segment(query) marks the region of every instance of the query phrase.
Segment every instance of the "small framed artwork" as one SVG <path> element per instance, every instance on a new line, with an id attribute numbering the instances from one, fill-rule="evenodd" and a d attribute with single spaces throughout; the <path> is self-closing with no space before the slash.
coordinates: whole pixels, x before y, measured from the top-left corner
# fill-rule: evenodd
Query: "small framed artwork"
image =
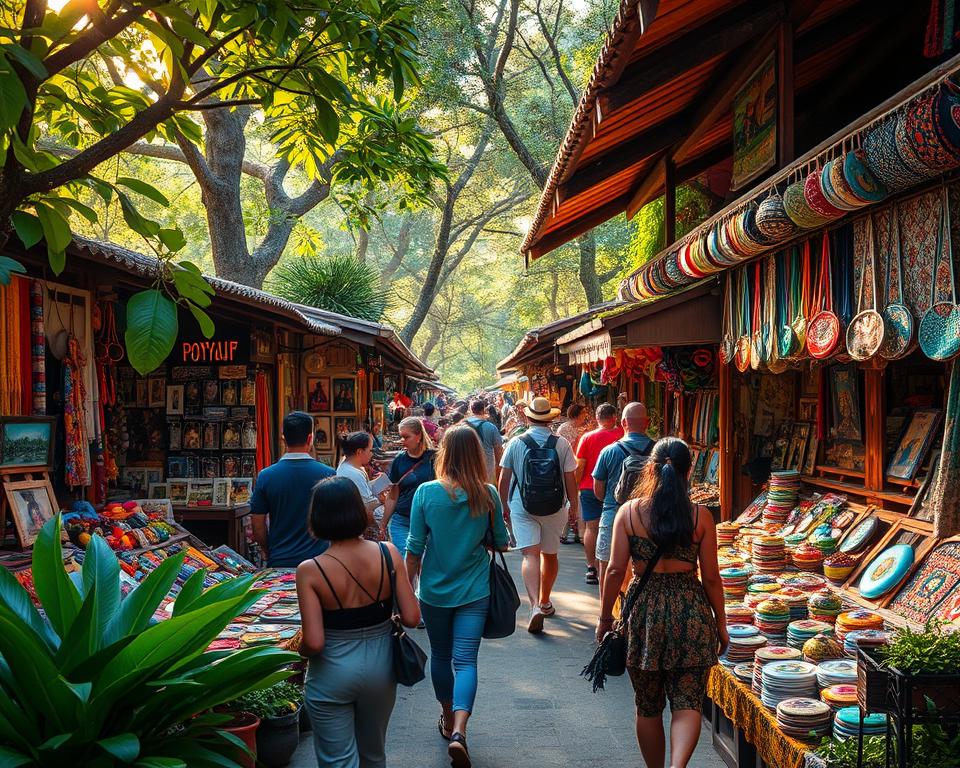
<path id="1" fill-rule="evenodd" d="M 380 425 L 381 429 L 383 429 L 385 416 L 384 405 L 381 403 L 374 403 L 372 410 L 373 423 Z"/>
<path id="2" fill-rule="evenodd" d="M 819 442 L 816 431 L 817 430 L 812 428 L 801 473 L 805 475 L 812 475 L 816 467 Z"/>
<path id="3" fill-rule="evenodd" d="M 220 474 L 220 460 L 216 457 L 203 457 L 201 460 L 201 468 L 200 473 L 203 478 L 208 479 L 217 478 Z"/>
<path id="4" fill-rule="evenodd" d="M 55 417 L 0 416 L 0 468 L 50 468 L 53 463 L 53 451 L 56 422 Z"/>
<path id="5" fill-rule="evenodd" d="M 181 384 L 166 386 L 166 411 L 167 415 L 183 415 L 185 403 L 185 386 Z"/>
<path id="6" fill-rule="evenodd" d="M 44 524 L 55 517 L 57 504 L 51 483 L 47 480 L 28 480 L 2 484 L 21 544 L 25 548 L 33 544 Z"/>
<path id="7" fill-rule="evenodd" d="M 148 388 L 148 407 L 163 407 L 167 404 L 166 393 L 166 379 L 159 377 L 152 377 L 148 379 L 149 390 Z"/>
<path id="8" fill-rule="evenodd" d="M 777 429 L 772 456 L 772 467 L 779 469 L 785 468 L 790 446 L 790 439 L 792 430 L 792 426 L 790 422 L 782 422 Z"/>
<path id="9" fill-rule="evenodd" d="M 323 377 L 315 378 L 311 377 L 307 379 L 307 410 L 314 413 L 319 412 L 329 412 L 331 408 L 330 391 L 330 379 Z"/>
<path id="10" fill-rule="evenodd" d="M 341 413 L 354 413 L 356 410 L 356 382 L 354 378 L 334 378 L 331 385 L 332 393 L 333 411 Z"/>
<path id="11" fill-rule="evenodd" d="M 201 448 L 202 430 L 201 422 L 197 421 L 185 421 L 183 429 L 182 442 L 183 450 L 198 450 Z"/>
<path id="12" fill-rule="evenodd" d="M 331 416 L 314 416 L 314 445 L 316 450 L 329 450 L 332 446 Z"/>
<path id="13" fill-rule="evenodd" d="M 241 423 L 237 421 L 224 421 L 221 439 L 221 448 L 225 450 L 236 450 L 241 448 L 241 440 L 242 430 Z"/>
<path id="14" fill-rule="evenodd" d="M 811 428 L 811 424 L 807 422 L 798 422 L 794 424 L 789 449 L 785 466 L 786 469 L 793 469 L 801 471 L 804 463 Z"/>
<path id="15" fill-rule="evenodd" d="M 241 461 L 239 456 L 235 454 L 225 454 L 222 458 L 222 462 L 223 476 L 227 478 L 235 478 L 241 476 L 240 469 Z"/>
<path id="16" fill-rule="evenodd" d="M 212 405 L 219 404 L 219 398 L 220 386 L 218 381 L 213 379 L 203 382 L 203 403 L 206 405 Z"/>
<path id="17" fill-rule="evenodd" d="M 203 409 L 203 418 L 212 421 L 221 421 L 227 418 L 231 409 L 220 406 L 205 406 Z"/>
<path id="18" fill-rule="evenodd" d="M 352 417 L 335 417 L 334 422 L 335 436 L 338 441 L 351 432 L 356 430 L 356 419 Z"/>
<path id="19" fill-rule="evenodd" d="M 202 440 L 202 448 L 205 450 L 217 450 L 220 446 L 219 423 L 215 422 L 205 422 L 203 425 Z"/>
<path id="20" fill-rule="evenodd" d="M 891 456 L 887 471 L 887 476 L 903 480 L 912 480 L 916 474 L 928 452 L 941 420 L 942 412 L 938 409 L 919 409 L 913 413 L 896 449 Z"/>
<path id="21" fill-rule="evenodd" d="M 187 506 L 192 507 L 207 507 L 212 506 L 213 500 L 214 479 L 192 479 L 188 481 L 187 502 Z"/>
<path id="22" fill-rule="evenodd" d="M 798 416 L 800 421 L 811 422 L 815 422 L 817 418 L 817 400 L 814 398 L 801 398 L 799 402 L 799 411 Z"/>
<path id="23" fill-rule="evenodd" d="M 220 385 L 221 400 L 221 404 L 228 407 L 239 405 L 239 382 L 234 380 L 222 381 Z"/>
<path id="24" fill-rule="evenodd" d="M 151 483 L 148 488 L 148 499 L 168 499 L 168 483 Z"/>
<path id="25" fill-rule="evenodd" d="M 202 387 L 200 382 L 195 380 L 190 380 L 184 386 L 184 397 L 185 405 L 189 407 L 198 407 L 202 405 Z"/>
<path id="26" fill-rule="evenodd" d="M 256 424 L 254 420 L 247 420 L 243 422 L 241 439 L 242 449 L 255 450 L 257 446 L 257 435 Z"/>
<path id="27" fill-rule="evenodd" d="M 187 501 L 189 479 L 184 478 L 169 478 L 166 483 L 167 487 L 167 497 L 173 505 L 184 505 Z"/>
<path id="28" fill-rule="evenodd" d="M 240 404 L 246 406 L 254 406 L 256 402 L 256 398 L 255 394 L 256 390 L 255 383 L 255 379 L 251 378 L 247 378 L 241 382 L 240 397 Z"/>
<path id="29" fill-rule="evenodd" d="M 218 371 L 218 378 L 222 380 L 242 380 L 246 378 L 247 374 L 247 367 L 244 365 L 229 365 L 225 366 L 219 366 Z"/>
<path id="30" fill-rule="evenodd" d="M 331 454 L 317 454 L 317 460 L 324 464 L 328 466 L 333 467 L 334 463 L 334 456 Z"/>
<path id="31" fill-rule="evenodd" d="M 144 513 L 148 515 L 157 515 L 162 514 L 165 520 L 172 523 L 175 522 L 171 501 L 168 497 L 164 496 L 163 497 L 137 500 L 137 503 L 141 505 Z"/>
<path id="32" fill-rule="evenodd" d="M 240 471 L 240 475 L 243 477 L 253 477 L 256 473 L 256 462 L 255 455 L 251 454 L 244 454 L 241 456 Z"/>
<path id="33" fill-rule="evenodd" d="M 264 328 L 253 329 L 251 334 L 250 355 L 251 361 L 255 363 L 273 363 L 276 353 L 275 340 L 272 330 Z"/>
<path id="34" fill-rule="evenodd" d="M 157 465 L 157 466 L 146 467 L 146 481 L 148 486 L 151 484 L 163 482 L 164 478 L 164 470 L 162 466 Z"/>
<path id="35" fill-rule="evenodd" d="M 135 467 L 124 467 L 121 472 L 121 480 L 129 487 L 131 497 L 135 497 L 141 495 L 146 495 L 148 490 L 147 471 L 145 468 Z"/>
<path id="36" fill-rule="evenodd" d="M 231 478 L 231 503 L 235 506 L 241 505 L 249 503 L 252 496 L 253 488 L 253 480 L 249 477 Z"/>
<path id="37" fill-rule="evenodd" d="M 179 456 L 169 455 L 167 458 L 167 478 L 188 478 L 190 475 L 190 471 L 188 457 L 184 456 Z M 169 484 L 173 480 L 168 480 Z"/>
<path id="38" fill-rule="evenodd" d="M 232 484 L 230 478 L 216 478 L 213 482 L 213 492 L 212 505 L 218 507 L 226 507 L 230 505 L 230 497 L 232 488 Z"/>
<path id="39" fill-rule="evenodd" d="M 182 422 L 178 420 L 168 422 L 168 449 L 172 451 L 178 451 L 182 449 Z"/>
<path id="40" fill-rule="evenodd" d="M 832 366 L 830 370 L 833 418 L 832 432 L 836 438 L 844 440 L 858 441 L 862 440 L 862 435 L 859 394 L 859 372 L 855 363 Z"/>
<path id="41" fill-rule="evenodd" d="M 395 374 L 383 374 L 383 390 L 385 394 L 385 400 L 390 398 L 398 390 L 397 377 Z"/>
<path id="42" fill-rule="evenodd" d="M 136 381 L 135 389 L 136 395 L 136 407 L 147 407 L 149 402 L 148 391 L 148 383 L 146 379 L 138 378 Z"/>

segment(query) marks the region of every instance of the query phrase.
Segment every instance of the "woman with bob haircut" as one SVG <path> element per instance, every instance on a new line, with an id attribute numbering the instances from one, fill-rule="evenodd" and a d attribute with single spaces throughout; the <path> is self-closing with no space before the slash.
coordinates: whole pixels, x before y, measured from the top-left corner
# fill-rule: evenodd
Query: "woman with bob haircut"
<path id="1" fill-rule="evenodd" d="M 663 768 L 666 745 L 661 714 L 668 697 L 671 706 L 670 753 L 672 768 L 686 768 L 699 739 L 702 707 L 709 671 L 728 644 L 722 584 L 719 575 L 715 526 L 711 513 L 690 502 L 688 484 L 692 456 L 686 442 L 669 436 L 656 442 L 631 499 L 619 508 L 614 522 L 611 557 L 604 581 L 601 612 L 596 633 L 598 642 L 612 628 L 612 610 L 630 560 L 635 571 L 625 600 L 637 599 L 626 625 L 627 669 L 635 691 L 637 740 L 647 767 Z M 636 595 L 641 575 L 651 563 L 654 569 L 643 590 Z"/>
<path id="2" fill-rule="evenodd" d="M 420 621 L 420 610 L 398 551 L 391 544 L 366 541 L 362 538 L 369 516 L 355 484 L 347 477 L 331 477 L 315 485 L 307 522 L 312 536 L 331 542 L 324 554 L 302 562 L 295 573 L 302 625 L 301 655 L 309 658 L 305 687 L 305 701 L 312 725 L 317 765 L 326 768 L 381 768 L 385 767 L 385 737 L 396 694 L 391 635 L 394 596 L 389 575 L 391 566 L 396 574 L 396 599 L 402 624 L 411 628 Z"/>
<path id="3" fill-rule="evenodd" d="M 436 461 L 437 480 L 420 485 L 413 498 L 406 558 L 411 583 L 419 575 L 418 594 L 431 648 L 431 678 L 442 712 L 438 724 L 440 735 L 449 742 L 448 753 L 454 768 L 467 768 L 471 765 L 465 737 L 467 722 L 473 710 L 478 685 L 477 660 L 481 637 L 488 611 L 490 591 L 488 547 L 504 552 L 509 544 L 500 499 L 495 487 L 487 483 L 487 469 L 482 446 L 475 430 L 468 426 L 450 427 L 444 435 Z"/>

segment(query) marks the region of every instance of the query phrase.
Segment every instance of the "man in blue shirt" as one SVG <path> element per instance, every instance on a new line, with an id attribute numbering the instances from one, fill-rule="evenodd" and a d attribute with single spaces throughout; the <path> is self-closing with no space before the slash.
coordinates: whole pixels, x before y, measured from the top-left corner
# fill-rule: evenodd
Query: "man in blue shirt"
<path id="1" fill-rule="evenodd" d="M 614 494 L 622 472 L 623 464 L 628 455 L 648 455 L 654 443 L 645 433 L 648 425 L 648 420 L 645 406 L 638 402 L 630 402 L 623 408 L 621 420 L 624 437 L 605 447 L 600 453 L 592 475 L 594 479 L 594 493 L 598 500 L 602 500 L 602 510 L 596 546 L 596 555 L 599 566 L 601 590 L 604 582 L 604 576 L 610 557 L 613 524 L 619 506 Z"/>
<path id="2" fill-rule="evenodd" d="M 503 438 L 497 426 L 487 419 L 487 405 L 482 399 L 475 399 L 470 406 L 471 416 L 466 419 L 466 423 L 478 433 L 483 449 L 486 462 L 488 481 L 492 484 L 497 485 L 497 472 L 503 452 Z"/>
<path id="3" fill-rule="evenodd" d="M 303 561 L 320 554 L 327 548 L 329 543 L 311 538 L 307 524 L 313 489 L 318 482 L 335 474 L 333 469 L 315 460 L 310 454 L 313 442 L 313 418 L 307 413 L 295 411 L 288 414 L 283 421 L 282 433 L 287 452 L 276 462 L 259 473 L 251 500 L 253 534 L 269 566 L 294 568 Z"/>

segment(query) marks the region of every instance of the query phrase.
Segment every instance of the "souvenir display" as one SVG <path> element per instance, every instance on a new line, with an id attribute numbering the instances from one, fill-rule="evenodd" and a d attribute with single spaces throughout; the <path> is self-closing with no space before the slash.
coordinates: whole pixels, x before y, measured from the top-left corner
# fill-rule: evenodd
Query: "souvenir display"
<path id="1" fill-rule="evenodd" d="M 824 575 L 834 584 L 843 584 L 855 567 L 857 562 L 852 556 L 843 552 L 837 552 L 828 556 L 823 559 L 823 567 Z"/>
<path id="2" fill-rule="evenodd" d="M 913 313 L 904 301 L 903 280 L 903 262 L 898 207 L 895 203 L 889 212 L 890 229 L 887 241 L 886 276 L 884 298 L 887 303 L 882 312 L 884 327 L 884 340 L 878 352 L 879 356 L 886 360 L 898 360 L 910 353 L 914 347 L 916 326 Z M 891 299 L 891 276 L 894 258 L 896 259 L 897 289 L 895 297 Z"/>
<path id="3" fill-rule="evenodd" d="M 823 562 L 824 555 L 821 550 L 812 544 L 805 542 L 792 551 L 791 556 L 792 562 L 799 570 L 815 572 L 819 571 Z"/>
<path id="4" fill-rule="evenodd" d="M 748 625 L 753 623 L 754 615 L 754 610 L 745 606 L 740 603 L 730 602 L 725 605 L 725 616 L 728 627 L 733 624 Z"/>
<path id="5" fill-rule="evenodd" d="M 860 711 L 857 705 L 840 709 L 836 714 L 834 720 L 833 734 L 837 739 L 857 738 L 861 731 Z M 872 736 L 884 736 L 887 731 L 887 715 L 880 713 L 871 713 L 865 715 L 863 719 L 862 733 L 865 738 Z"/>
<path id="6" fill-rule="evenodd" d="M 770 711 L 775 711 L 778 704 L 782 701 L 797 697 L 813 698 L 818 695 L 816 665 L 803 661 L 775 661 L 763 666 L 761 673 L 761 701 Z"/>
<path id="7" fill-rule="evenodd" d="M 883 596 L 899 583 L 913 564 L 914 558 L 914 548 L 907 544 L 897 544 L 885 550 L 872 561 L 864 572 L 858 586 L 861 595 L 868 599 L 875 599 Z"/>
<path id="8" fill-rule="evenodd" d="M 923 461 L 927 455 L 941 422 L 941 411 L 937 409 L 919 409 L 913 412 L 908 425 L 901 437 L 896 449 L 891 455 L 886 471 L 888 476 L 904 480 L 912 480 L 919 470 Z"/>
<path id="9" fill-rule="evenodd" d="M 844 643 L 848 633 L 855 630 L 883 630 L 884 622 L 882 616 L 872 611 L 861 609 L 856 609 L 839 614 L 836 621 L 835 631 L 838 642 Z"/>
<path id="10" fill-rule="evenodd" d="M 785 646 L 768 645 L 759 649 L 755 652 L 754 661 L 754 673 L 751 687 L 754 693 L 760 695 L 762 688 L 762 668 L 766 665 L 778 661 L 792 661 L 801 660 L 801 651 Z"/>
<path id="11" fill-rule="evenodd" d="M 799 697 L 782 700 L 776 707 L 776 718 L 777 724 L 784 733 L 793 738 L 818 744 L 822 738 L 830 733 L 833 715 L 833 711 L 829 705 L 816 699 Z"/>
<path id="12" fill-rule="evenodd" d="M 733 674 L 739 681 L 745 684 L 750 685 L 752 681 L 754 672 L 754 663 L 753 661 L 737 663 L 733 668 Z"/>
<path id="13" fill-rule="evenodd" d="M 960 541 L 942 543 L 929 552 L 919 565 L 916 571 L 897 593 L 888 605 L 889 610 L 919 624 L 924 624 L 932 618 L 938 617 L 941 608 L 955 594 L 960 583 Z"/>
<path id="14" fill-rule="evenodd" d="M 761 536 L 754 539 L 752 546 L 753 565 L 759 572 L 778 573 L 784 570 L 786 563 L 785 547 L 783 538 L 779 536 Z"/>
<path id="15" fill-rule="evenodd" d="M 771 526 L 782 526 L 796 505 L 800 489 L 800 473 L 792 469 L 787 471 L 773 472 L 770 477 L 768 494 L 762 517 L 764 525 Z"/>
<path id="16" fill-rule="evenodd" d="M 738 517 L 736 521 L 740 526 L 749 525 L 759 520 L 763 513 L 768 494 L 764 491 L 757 496 L 744 510 Z"/>
<path id="17" fill-rule="evenodd" d="M 856 684 L 841 683 L 824 687 L 821 691 L 821 700 L 829 706 L 834 714 L 842 708 L 858 705 Z"/>
<path id="18" fill-rule="evenodd" d="M 877 530 L 878 518 L 871 516 L 865 518 L 846 534 L 846 536 L 840 541 L 839 550 L 841 553 L 852 554 L 862 551 L 870 542 Z"/>
<path id="19" fill-rule="evenodd" d="M 743 598 L 746 592 L 747 586 L 747 578 L 750 572 L 743 568 L 728 568 L 720 570 L 720 577 L 722 582 L 725 600 L 739 600 Z"/>
<path id="20" fill-rule="evenodd" d="M 877 310 L 876 261 L 873 215 L 867 215 L 867 243 L 866 254 L 868 258 L 862 266 L 857 305 L 857 313 L 846 329 L 846 345 L 849 356 L 856 361 L 865 361 L 876 355 L 883 343 L 885 326 L 883 318 Z M 865 306 L 864 294 L 869 279 L 870 308 Z"/>
<path id="21" fill-rule="evenodd" d="M 840 659 L 844 658 L 845 654 L 840 644 L 832 637 L 825 634 L 818 634 L 804 643 L 802 650 L 804 660 L 816 664 L 820 663 L 827 660 Z"/>
<path id="22" fill-rule="evenodd" d="M 780 590 L 772 595 L 786 603 L 789 609 L 791 622 L 804 620 L 808 618 L 807 599 L 807 594 L 798 588 L 781 585 Z"/>
<path id="23" fill-rule="evenodd" d="M 787 628 L 787 645 L 796 649 L 802 650 L 806 641 L 820 634 L 827 635 L 833 634 L 833 626 L 826 622 L 810 619 L 805 620 L 791 621 Z"/>
<path id="24" fill-rule="evenodd" d="M 849 657 L 857 659 L 857 648 L 877 648 L 888 643 L 892 637 L 892 633 L 887 631 L 876 629 L 869 629 L 865 630 L 852 630 L 846 633 L 844 640 L 844 651 Z"/>
<path id="25" fill-rule="evenodd" d="M 817 670 L 818 683 L 821 688 L 827 688 L 831 686 L 841 684 L 856 685 L 857 677 L 857 662 L 852 659 L 838 659 L 826 660 L 819 663 Z"/>
<path id="26" fill-rule="evenodd" d="M 960 353 L 960 308 L 957 304 L 956 289 L 952 251 L 952 237 L 950 233 L 949 194 L 945 185 L 943 188 L 940 220 L 931 286 L 930 304 L 920 321 L 918 333 L 920 347 L 926 356 L 935 361 L 950 361 Z M 937 290 L 942 282 L 941 272 L 945 267 L 949 283 L 950 297 L 948 301 L 938 299 Z"/>
<path id="27" fill-rule="evenodd" d="M 787 638 L 787 627 L 790 621 L 790 612 L 788 606 L 781 600 L 772 598 L 763 601 L 757 605 L 755 611 L 754 624 L 761 634 L 773 645 L 785 645 Z"/>
<path id="28" fill-rule="evenodd" d="M 837 595 L 831 592 L 819 592 L 811 595 L 808 601 L 808 614 L 810 618 L 819 620 L 834 624 L 837 617 L 843 608 L 843 603 L 841 598 Z"/>
<path id="29" fill-rule="evenodd" d="M 767 644 L 766 638 L 761 635 L 756 627 L 752 625 L 728 625 L 730 640 L 727 650 L 722 656 L 720 660 L 723 665 L 730 668 L 739 663 L 753 660 L 755 651 Z"/>

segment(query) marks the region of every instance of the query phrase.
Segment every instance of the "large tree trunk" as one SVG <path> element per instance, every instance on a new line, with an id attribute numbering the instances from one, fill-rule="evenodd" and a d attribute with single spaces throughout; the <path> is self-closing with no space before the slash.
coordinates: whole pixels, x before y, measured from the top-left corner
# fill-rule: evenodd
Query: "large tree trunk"
<path id="1" fill-rule="evenodd" d="M 596 263 L 596 241 L 592 232 L 588 232 L 577 239 L 580 255 L 578 275 L 590 308 L 603 302 L 603 298 L 600 279 L 597 274 Z"/>

